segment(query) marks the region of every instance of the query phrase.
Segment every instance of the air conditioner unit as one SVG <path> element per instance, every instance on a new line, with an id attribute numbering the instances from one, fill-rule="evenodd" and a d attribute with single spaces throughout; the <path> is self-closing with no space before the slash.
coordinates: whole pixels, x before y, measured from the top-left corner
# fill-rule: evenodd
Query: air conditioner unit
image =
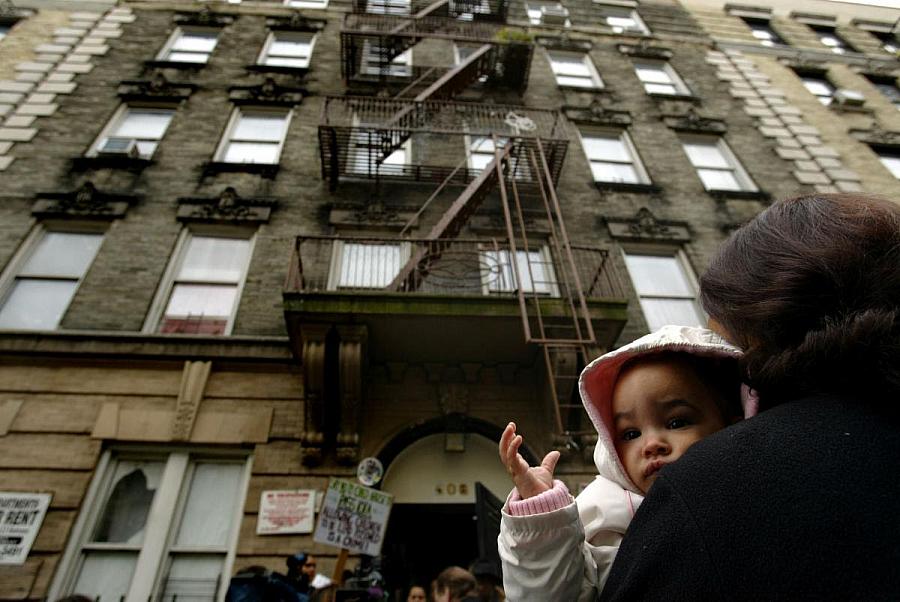
<path id="1" fill-rule="evenodd" d="M 569 11 L 564 7 L 560 5 L 541 6 L 541 23 L 549 25 L 565 25 L 565 24 L 569 17 Z"/>
<path id="2" fill-rule="evenodd" d="M 124 156 L 132 158 L 140 158 L 140 152 L 136 140 L 132 138 L 116 137 L 108 137 L 97 150 L 98 155 L 109 156 Z"/>
<path id="3" fill-rule="evenodd" d="M 839 89 L 833 95 L 835 105 L 845 106 L 862 106 L 865 102 L 865 98 L 862 93 L 854 90 L 844 89 Z"/>

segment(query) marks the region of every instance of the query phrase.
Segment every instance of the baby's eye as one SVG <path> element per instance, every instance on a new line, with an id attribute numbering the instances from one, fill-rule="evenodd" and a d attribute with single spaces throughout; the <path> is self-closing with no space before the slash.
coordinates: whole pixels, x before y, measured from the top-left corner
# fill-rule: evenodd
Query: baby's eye
<path id="1" fill-rule="evenodd" d="M 669 420 L 667 424 L 667 428 L 672 429 L 678 429 L 683 428 L 691 424 L 690 420 L 686 418 L 674 418 Z"/>
<path id="2" fill-rule="evenodd" d="M 640 431 L 635 429 L 629 429 L 622 432 L 621 437 L 625 441 L 630 441 L 635 439 L 640 436 Z"/>

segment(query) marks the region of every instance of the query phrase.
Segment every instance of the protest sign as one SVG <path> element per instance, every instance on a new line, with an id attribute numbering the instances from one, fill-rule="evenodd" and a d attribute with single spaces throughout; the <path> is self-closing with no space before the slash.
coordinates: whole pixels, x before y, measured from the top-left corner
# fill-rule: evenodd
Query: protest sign
<path id="1" fill-rule="evenodd" d="M 317 542 L 342 548 L 351 552 L 377 556 L 381 549 L 392 502 L 392 495 L 348 481 L 331 478 L 320 513 L 313 539 Z"/>
<path id="2" fill-rule="evenodd" d="M 262 491 L 260 499 L 260 504 L 257 525 L 257 534 L 262 535 L 307 533 L 313 532 L 315 505 L 315 490 L 284 490 L 282 491 Z"/>
<path id="3" fill-rule="evenodd" d="M 37 534 L 41 526 L 52 496 L 48 494 L 22 493 L 16 492 L 0 492 L 0 565 L 23 565 L 26 559 Z"/>

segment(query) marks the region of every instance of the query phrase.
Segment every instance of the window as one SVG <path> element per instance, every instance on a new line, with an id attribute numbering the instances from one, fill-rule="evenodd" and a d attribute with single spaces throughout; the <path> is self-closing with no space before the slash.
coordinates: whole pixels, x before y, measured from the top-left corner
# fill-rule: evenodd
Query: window
<path id="1" fill-rule="evenodd" d="M 811 25 L 809 26 L 815 33 L 821 43 L 829 48 L 833 53 L 842 54 L 853 50 L 836 32 L 835 28 L 831 27 Z"/>
<path id="2" fill-rule="evenodd" d="M 166 285 L 163 290 L 164 308 L 155 330 L 162 333 L 225 335 L 230 333 L 251 254 L 252 242 L 249 238 L 232 238 L 196 235 L 186 231 L 174 255 Z"/>
<path id="3" fill-rule="evenodd" d="M 559 296 L 553 268 L 547 247 L 537 251 L 516 250 L 516 263 L 513 267 L 510 250 L 480 250 L 480 259 L 483 287 L 486 294 L 497 293 L 511 293 L 519 290 L 516 277 L 516 270 L 521 280 L 523 292 Z"/>
<path id="4" fill-rule="evenodd" d="M 886 52 L 893 55 L 900 53 L 900 43 L 894 33 L 889 31 L 870 31 L 871 34 L 878 38 L 881 44 L 881 48 Z"/>
<path id="5" fill-rule="evenodd" d="M 374 14 L 405 15 L 409 15 L 411 4 L 410 0 L 368 0 L 366 6 L 366 12 Z"/>
<path id="6" fill-rule="evenodd" d="M 900 149 L 883 150 L 879 149 L 874 149 L 878 155 L 880 161 L 896 178 L 900 179 Z"/>
<path id="7" fill-rule="evenodd" d="M 831 84 L 824 75 L 800 74 L 801 80 L 809 92 L 816 96 L 823 105 L 830 105 L 834 99 L 835 88 Z"/>
<path id="8" fill-rule="evenodd" d="M 151 158 L 165 133 L 175 113 L 174 109 L 123 106 L 113 117 L 89 152 L 88 156 L 111 155 L 138 157 L 146 159 Z"/>
<path id="9" fill-rule="evenodd" d="M 594 182 L 638 184 L 649 184 L 649 178 L 640 161 L 628 135 L 625 131 L 615 132 L 603 132 L 593 131 L 589 133 L 582 133 L 581 138 L 585 153 L 590 163 Z"/>
<path id="10" fill-rule="evenodd" d="M 529 20 L 532 25 L 553 25 L 566 27 L 570 27 L 571 23 L 568 10 L 559 2 L 548 2 L 544 3 L 534 2 L 527 2 L 525 6 Z"/>
<path id="11" fill-rule="evenodd" d="M 636 10 L 624 7 L 604 5 L 600 4 L 601 20 L 616 33 L 638 34 L 645 35 L 651 33 L 638 14 Z"/>
<path id="12" fill-rule="evenodd" d="M 165 61 L 203 64 L 207 62 L 217 43 L 219 31 L 206 29 L 184 29 L 178 28 L 172 35 L 158 58 Z"/>
<path id="13" fill-rule="evenodd" d="M 635 70 L 638 77 L 644 85 L 645 91 L 649 94 L 680 95 L 689 95 L 690 91 L 675 71 L 667 62 L 642 60 L 635 62 Z"/>
<path id="14" fill-rule="evenodd" d="M 567 52 L 549 49 L 548 54 L 553 72 L 559 86 L 568 86 L 593 89 L 598 89 L 604 87 L 601 78 L 589 56 L 585 53 Z"/>
<path id="15" fill-rule="evenodd" d="M 10 26 L 4 25 L 0 25 L 0 40 L 1 40 L 6 37 L 10 30 Z"/>
<path id="16" fill-rule="evenodd" d="M 312 33 L 302 32 L 275 31 L 269 35 L 259 59 L 258 63 L 263 65 L 299 68 L 308 68 L 316 35 Z"/>
<path id="17" fill-rule="evenodd" d="M 396 55 L 395 50 L 389 46 L 381 46 L 367 39 L 363 43 L 361 73 L 367 75 L 384 75 L 396 77 L 409 77 L 412 73 L 412 50 L 408 49 Z M 395 57 L 388 60 L 391 56 Z"/>
<path id="18" fill-rule="evenodd" d="M 386 130 L 380 129 L 380 125 L 361 122 L 358 117 L 354 115 L 353 122 L 353 128 L 350 134 L 349 164 L 348 171 L 353 175 L 370 177 L 377 174 L 386 175 L 403 175 L 405 171 L 405 166 L 411 162 L 411 156 L 412 142 L 411 138 L 400 141 L 397 147 L 382 159 L 385 150 L 383 136 Z"/>
<path id="19" fill-rule="evenodd" d="M 397 275 L 410 256 L 409 244 L 398 244 L 363 242 L 336 241 L 334 247 L 329 289 L 347 288 L 378 289 L 387 287 Z"/>
<path id="20" fill-rule="evenodd" d="M 896 80 L 893 78 L 889 78 L 867 75 L 867 79 L 886 97 L 900 110 L 900 89 L 896 84 Z"/>
<path id="21" fill-rule="evenodd" d="M 711 136 L 686 136 L 682 138 L 683 148 L 707 190 L 750 191 L 756 191 L 757 188 L 723 139 Z"/>
<path id="22" fill-rule="evenodd" d="M 657 255 L 625 253 L 626 266 L 639 298 L 642 310 L 650 331 L 654 331 L 665 325 L 672 324 L 686 326 L 704 326 L 707 322 L 696 300 L 696 284 L 681 252 L 675 254 Z"/>
<path id="23" fill-rule="evenodd" d="M 285 112 L 245 109 L 237 109 L 232 117 L 231 123 L 217 155 L 219 161 L 233 163 L 278 164 L 281 150 L 290 119 L 290 112 Z"/>
<path id="24" fill-rule="evenodd" d="M 327 8 L 328 0 L 284 0 L 284 5 L 295 8 L 306 8 L 323 9 Z"/>
<path id="25" fill-rule="evenodd" d="M 102 242 L 103 235 L 99 233 L 39 231 L 24 247 L 25 252 L 10 265 L 14 271 L 5 293 L 0 299 L 0 329 L 52 330 L 58 328 L 63 316 L 75 294 L 79 284 L 91 265 Z"/>
<path id="26" fill-rule="evenodd" d="M 454 64 L 459 65 L 480 48 L 479 46 L 454 44 Z M 478 77 L 478 82 L 483 83 L 487 81 L 489 77 L 487 73 Z"/>
<path id="27" fill-rule="evenodd" d="M 474 20 L 476 14 L 490 15 L 492 11 L 489 0 L 449 0 L 450 14 L 457 14 L 457 19 L 464 21 L 470 21 Z"/>
<path id="28" fill-rule="evenodd" d="M 473 173 L 480 173 L 495 157 L 495 149 L 493 140 L 491 136 L 466 136 L 469 168 Z M 527 154 L 521 145 L 522 153 L 517 153 L 513 150 L 509 160 L 509 174 L 517 180 L 531 180 L 531 174 L 529 162 Z M 508 138 L 498 136 L 498 146 L 502 149 L 508 142 Z"/>
<path id="29" fill-rule="evenodd" d="M 82 506 L 86 521 L 75 537 L 75 545 L 69 549 L 51 597 L 75 593 L 102 600 L 171 600 L 175 599 L 214 600 L 228 585 L 246 486 L 247 459 L 239 456 L 210 456 L 183 452 L 145 455 L 106 452 L 101 461 L 94 484 L 94 498 Z"/>
<path id="30" fill-rule="evenodd" d="M 782 45 L 786 45 L 786 43 L 774 30 L 771 25 L 770 21 L 763 19 L 743 18 L 743 20 L 750 29 L 753 36 L 758 40 L 761 45 L 771 47 Z"/>

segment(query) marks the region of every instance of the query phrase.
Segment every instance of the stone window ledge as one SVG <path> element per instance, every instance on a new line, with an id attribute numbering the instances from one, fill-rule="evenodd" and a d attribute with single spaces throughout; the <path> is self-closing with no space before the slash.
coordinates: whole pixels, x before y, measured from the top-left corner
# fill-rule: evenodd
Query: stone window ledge
<path id="1" fill-rule="evenodd" d="M 72 159 L 72 171 L 86 171 L 102 169 L 122 169 L 134 172 L 139 172 L 155 163 L 152 159 L 140 157 L 134 157 L 110 155 L 99 155 L 95 156 L 86 156 L 76 157 Z"/>
<path id="2" fill-rule="evenodd" d="M 212 161 L 203 164 L 202 169 L 204 177 L 224 173 L 246 173 L 257 174 L 269 179 L 274 179 L 280 168 L 280 164 L 250 163 L 232 163 L 226 162 Z"/>
<path id="3" fill-rule="evenodd" d="M 246 71 L 261 73 L 270 73 L 277 74 L 294 75 L 300 77 L 305 76 L 309 71 L 309 67 L 297 67 L 270 65 L 258 64 L 252 64 L 245 67 Z"/>
<path id="4" fill-rule="evenodd" d="M 767 201 L 771 200 L 771 195 L 767 192 L 763 190 L 741 190 L 737 191 L 733 190 L 728 190 L 708 189 L 707 193 L 718 200 L 738 199 L 745 200 L 760 200 Z"/>
<path id="5" fill-rule="evenodd" d="M 614 182 L 601 182 L 595 181 L 594 184 L 596 188 L 602 192 L 616 191 L 644 193 L 652 194 L 661 192 L 661 188 L 655 184 L 649 183 L 636 183 Z"/>

